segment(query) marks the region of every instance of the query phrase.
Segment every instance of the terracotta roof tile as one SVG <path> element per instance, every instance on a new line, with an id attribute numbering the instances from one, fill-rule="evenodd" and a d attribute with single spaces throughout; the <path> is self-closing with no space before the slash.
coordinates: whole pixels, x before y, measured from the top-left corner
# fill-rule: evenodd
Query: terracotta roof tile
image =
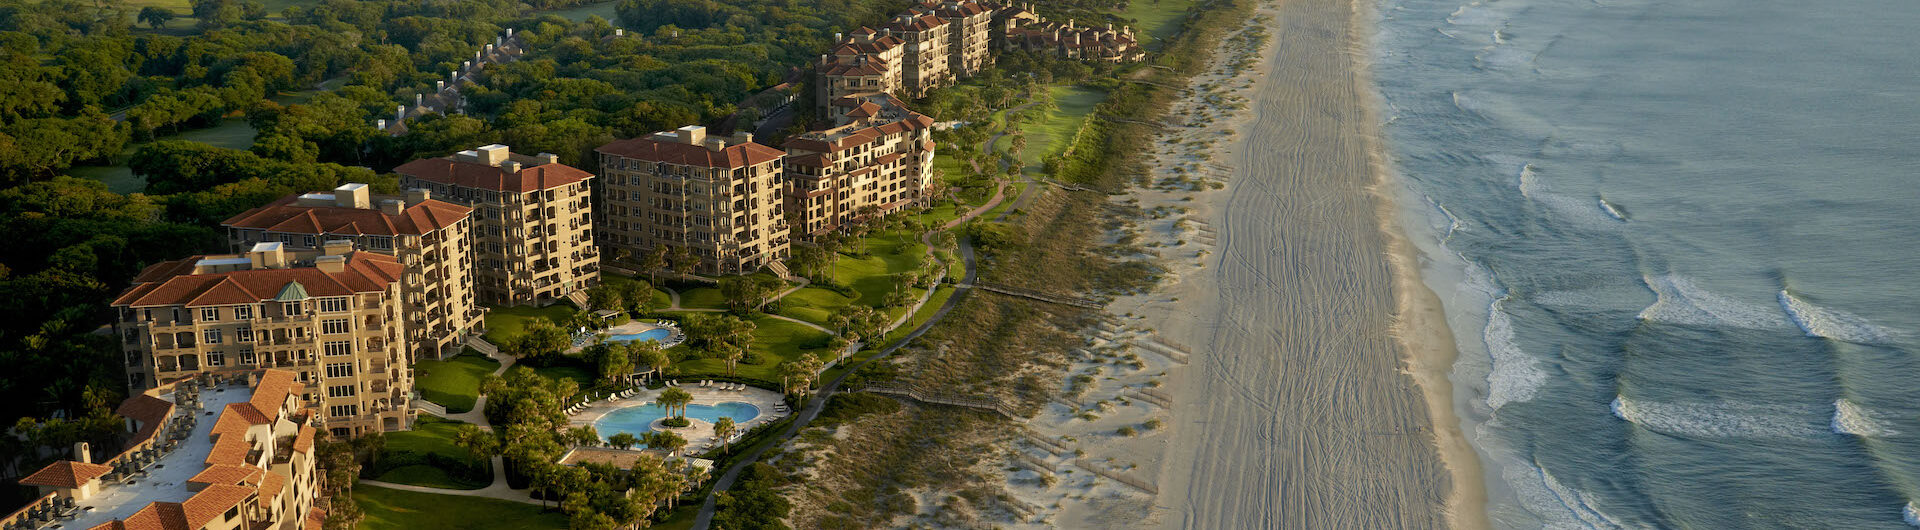
<path id="1" fill-rule="evenodd" d="M 224 512 L 239 505 L 257 492 L 254 488 L 244 486 L 219 484 L 208 486 L 181 504 L 188 528 L 200 528 L 221 517 Z"/>
<path id="2" fill-rule="evenodd" d="M 175 407 L 174 403 L 154 396 L 142 393 L 125 400 L 116 410 L 119 415 L 136 421 L 141 426 L 129 442 L 129 446 L 143 442 L 152 437 L 172 413 Z"/>
<path id="3" fill-rule="evenodd" d="M 320 528 L 325 523 L 326 517 L 325 511 L 317 505 L 311 508 L 306 515 L 306 527 L 312 529 Z"/>
<path id="4" fill-rule="evenodd" d="M 757 165 L 772 161 L 784 156 L 784 151 L 753 142 L 747 142 L 728 146 L 719 151 L 713 151 L 704 146 L 652 139 L 647 136 L 614 141 L 595 150 L 600 153 L 652 162 L 660 162 L 679 165 L 734 169 Z"/>
<path id="5" fill-rule="evenodd" d="M 260 494 L 259 503 L 262 508 L 267 508 L 284 493 L 291 480 L 285 475 L 276 471 L 269 471 L 264 475 L 259 487 Z"/>
<path id="6" fill-rule="evenodd" d="M 115 528 L 122 528 L 128 530 L 190 530 L 195 527 L 188 526 L 183 506 L 179 503 L 165 502 L 153 502 L 120 522 Z"/>
<path id="7" fill-rule="evenodd" d="M 76 462 L 76 461 L 61 460 L 54 462 L 31 475 L 18 481 L 22 485 L 44 486 L 62 488 L 77 488 L 89 481 L 111 472 L 112 468 L 105 465 Z"/>
<path id="8" fill-rule="evenodd" d="M 234 216 L 223 222 L 223 226 L 259 229 L 282 233 L 391 236 L 398 235 L 421 235 L 450 226 L 469 216 L 471 211 L 466 207 L 431 199 L 404 208 L 399 215 L 390 215 L 378 208 L 363 209 L 334 206 L 304 206 L 298 204 L 298 195 L 293 195 Z"/>
<path id="9" fill-rule="evenodd" d="M 298 383 L 294 382 L 295 373 L 286 370 L 266 369 L 253 391 L 249 404 L 260 414 L 259 418 L 250 417 L 249 420 L 256 424 L 269 423 L 278 416 L 287 398 L 298 389 Z"/>
<path id="10" fill-rule="evenodd" d="M 313 448 L 316 431 L 312 426 L 302 424 L 293 444 L 292 449 L 296 452 L 303 453 L 307 453 Z"/>
<path id="11" fill-rule="evenodd" d="M 395 173 L 428 181 L 458 186 L 499 191 L 528 192 L 548 189 L 579 182 L 592 178 L 593 174 L 562 164 L 549 164 L 525 166 L 517 172 L 510 173 L 502 168 L 481 163 L 460 161 L 449 158 L 431 158 L 411 161 L 394 169 Z"/>
<path id="12" fill-rule="evenodd" d="M 245 464 L 238 465 L 222 464 L 208 467 L 188 480 L 189 483 L 194 483 L 211 485 L 220 484 L 229 485 L 256 484 L 262 482 L 264 470 L 256 466 Z"/>
<path id="13" fill-rule="evenodd" d="M 256 269 L 194 275 L 192 264 L 205 257 L 197 256 L 175 262 L 165 262 L 151 266 L 136 279 L 137 284 L 126 291 L 114 302 L 114 306 L 137 307 L 183 305 L 193 307 L 255 303 L 270 299 L 289 283 L 299 282 L 311 296 L 342 296 L 360 293 L 385 291 L 392 282 L 400 278 L 403 268 L 393 257 L 365 252 L 356 252 L 347 258 L 345 271 L 330 274 L 313 267 L 277 269 Z"/>
<path id="14" fill-rule="evenodd" d="M 248 464 L 247 459 L 248 455 L 253 449 L 252 445 L 245 440 L 244 436 L 223 435 L 217 439 L 203 463 L 211 466 L 223 464 L 237 465 Z"/>

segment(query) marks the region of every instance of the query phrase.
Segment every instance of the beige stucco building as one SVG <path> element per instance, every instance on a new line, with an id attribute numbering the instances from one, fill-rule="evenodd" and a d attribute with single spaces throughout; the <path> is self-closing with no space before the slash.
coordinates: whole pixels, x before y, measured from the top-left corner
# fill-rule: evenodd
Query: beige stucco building
<path id="1" fill-rule="evenodd" d="M 1127 25 L 1116 30 L 1111 23 L 1101 27 L 1078 25 L 1071 19 L 1063 23 L 1048 20 L 1037 13 L 1030 3 L 1004 7 L 996 14 L 1002 37 L 1001 46 L 1006 49 L 1023 50 L 1083 61 L 1117 63 L 1145 60 L 1145 52 Z"/>
<path id="2" fill-rule="evenodd" d="M 596 149 L 601 158 L 600 233 L 603 245 L 624 249 L 635 259 L 658 247 L 688 247 L 700 260 L 697 271 L 708 274 L 745 274 L 788 256 L 789 236 L 782 201 L 782 151 L 753 142 L 750 133 L 730 137 L 709 137 L 704 127 L 690 126 L 671 131 L 613 142 Z"/>
<path id="3" fill-rule="evenodd" d="M 472 207 L 475 287 L 480 302 L 504 305 L 549 305 L 599 283 L 599 253 L 594 243 L 590 181 L 595 175 L 560 163 L 556 155 L 543 153 L 532 157 L 509 152 L 509 147 L 495 144 L 460 152 L 448 157 L 416 160 L 395 168 L 402 178 L 402 189 L 427 189 L 433 197 Z"/>
<path id="4" fill-rule="evenodd" d="M 792 231 L 804 237 L 825 233 L 856 219 L 863 207 L 874 206 L 879 215 L 890 214 L 918 201 L 933 177 L 934 144 L 930 138 L 933 119 L 906 109 L 899 100 L 889 95 L 879 94 L 836 101 L 836 127 L 805 133 L 789 138 L 784 145 L 786 152 L 786 208 L 798 220 Z"/>
<path id="5" fill-rule="evenodd" d="M 993 61 L 990 50 L 993 10 L 974 0 L 919 3 L 875 29 L 863 27 L 845 36 L 836 34 L 834 48 L 815 65 L 819 81 L 816 88 L 817 105 L 826 107 L 843 98 L 885 93 L 905 98 L 922 98 L 934 89 L 954 84 L 958 78 L 975 74 Z"/>
<path id="6" fill-rule="evenodd" d="M 37 487 L 42 495 L 30 505 L 0 519 L 0 528 L 40 528 L 56 523 L 62 528 L 101 530 L 318 530 L 326 518 L 317 500 L 321 489 L 315 454 L 316 429 L 311 426 L 312 411 L 301 396 L 305 390 L 292 371 L 258 370 L 228 377 L 183 380 L 140 392 L 118 407 L 133 432 L 125 450 L 94 463 L 94 451 L 84 442 L 75 445 L 73 460 L 58 461 L 21 480 L 20 484 Z"/>
<path id="7" fill-rule="evenodd" d="M 918 14 L 931 14 L 949 23 L 947 51 L 949 55 L 948 67 L 956 77 L 965 77 L 974 75 L 993 63 L 990 47 L 991 43 L 991 24 L 994 11 L 982 3 L 972 0 L 958 1 L 924 2 L 911 8 L 911 12 Z"/>
<path id="8" fill-rule="evenodd" d="M 119 313 L 113 326 L 126 354 L 129 386 L 136 390 L 156 387 L 209 373 L 216 375 L 242 374 L 269 368 L 285 370 L 310 388 L 321 426 L 342 437 L 411 427 L 413 377 L 406 353 L 401 287 L 404 267 L 392 256 L 354 250 L 349 242 L 340 240 L 328 243 L 311 262 L 298 261 L 277 242 L 260 242 L 244 254 L 198 256 L 150 265 L 111 305 Z"/>
<path id="9" fill-rule="evenodd" d="M 477 303 L 474 290 L 472 227 L 469 208 L 430 198 L 428 190 L 411 190 L 403 196 L 371 196 L 365 184 L 346 184 L 330 192 L 318 192 L 289 196 L 224 220 L 234 252 L 245 251 L 260 242 L 279 242 L 284 250 L 297 254 L 315 253 L 325 241 L 351 240 L 358 250 L 393 255 L 406 267 L 402 289 L 412 361 L 457 355 L 467 336 L 482 330 L 484 311 Z"/>

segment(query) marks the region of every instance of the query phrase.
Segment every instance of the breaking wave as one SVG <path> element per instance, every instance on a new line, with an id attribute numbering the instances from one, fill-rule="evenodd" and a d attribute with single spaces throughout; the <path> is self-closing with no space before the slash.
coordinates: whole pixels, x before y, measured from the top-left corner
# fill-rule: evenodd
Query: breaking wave
<path id="1" fill-rule="evenodd" d="M 1797 297 L 1783 289 L 1778 294 L 1779 304 L 1794 323 L 1810 336 L 1863 344 L 1878 344 L 1887 342 L 1894 333 L 1889 329 L 1873 324 L 1858 316 L 1841 311 L 1822 308 Z"/>
<path id="2" fill-rule="evenodd" d="M 1511 317 L 1500 307 L 1507 298 L 1503 297 L 1491 303 L 1488 314 L 1488 321 L 1483 337 L 1492 361 L 1492 369 L 1488 375 L 1489 393 L 1486 400 L 1489 407 L 1496 410 L 1508 403 L 1528 401 L 1534 398 L 1548 378 L 1548 374 L 1539 367 L 1536 360 L 1522 350 L 1516 342 Z"/>
<path id="3" fill-rule="evenodd" d="M 1710 292 L 1700 287 L 1687 277 L 1670 274 L 1659 276 L 1643 275 L 1643 281 L 1656 295 L 1656 301 L 1639 313 L 1638 318 L 1647 321 L 1700 326 L 1724 326 L 1745 329 L 1786 329 L 1793 324 L 1772 307 L 1738 300 Z"/>
<path id="4" fill-rule="evenodd" d="M 1833 416 L 1829 427 L 1834 433 L 1866 437 L 1886 437 L 1898 435 L 1898 431 L 1893 430 L 1887 422 L 1874 416 L 1870 411 L 1847 399 L 1835 400 Z"/>
<path id="5" fill-rule="evenodd" d="M 1794 407 L 1733 403 L 1678 403 L 1640 402 L 1618 395 L 1610 407 L 1616 417 L 1647 429 L 1666 434 L 1697 439 L 1716 438 L 1774 439 L 1791 438 L 1806 438 L 1820 435 L 1824 432 L 1806 419 L 1812 411 L 1800 410 Z"/>

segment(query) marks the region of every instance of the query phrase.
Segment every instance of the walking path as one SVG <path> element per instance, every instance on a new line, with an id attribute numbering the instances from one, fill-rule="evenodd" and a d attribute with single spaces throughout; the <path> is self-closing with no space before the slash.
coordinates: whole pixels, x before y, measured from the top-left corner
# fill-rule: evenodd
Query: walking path
<path id="1" fill-rule="evenodd" d="M 450 495 L 484 497 L 535 504 L 545 504 L 541 501 L 532 498 L 529 492 L 510 488 L 506 479 L 504 460 L 498 455 L 491 458 L 493 480 L 487 487 L 469 490 L 428 487 L 393 483 L 369 479 L 359 479 L 358 483 L 408 491 Z M 496 346 L 475 335 L 466 342 L 467 346 L 499 362 L 500 366 L 492 374 L 498 376 L 515 364 L 518 359 L 500 354 Z M 482 394 L 476 398 L 473 409 L 466 413 L 446 414 L 442 418 L 474 424 L 480 428 L 491 431 L 491 426 L 484 414 L 487 396 Z"/>

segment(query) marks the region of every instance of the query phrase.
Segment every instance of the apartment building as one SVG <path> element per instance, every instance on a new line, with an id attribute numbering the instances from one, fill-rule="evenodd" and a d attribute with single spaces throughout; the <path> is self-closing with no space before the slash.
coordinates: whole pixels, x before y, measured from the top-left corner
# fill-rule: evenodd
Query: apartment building
<path id="1" fill-rule="evenodd" d="M 405 267 L 402 295 L 405 303 L 410 360 L 435 359 L 458 354 L 467 336 L 483 329 L 484 309 L 477 305 L 474 289 L 471 209 L 431 198 L 431 192 L 423 189 L 412 190 L 401 196 L 373 196 L 365 184 L 349 183 L 329 192 L 318 192 L 289 196 L 224 220 L 234 252 L 242 252 L 261 242 L 277 242 L 297 259 L 309 259 L 328 241 L 348 240 L 359 250 L 395 256 Z"/>
<path id="2" fill-rule="evenodd" d="M 38 487 L 41 496 L 30 505 L 0 519 L 0 528 L 83 528 L 97 530 L 168 529 L 207 530 L 319 530 L 326 516 L 317 499 L 320 487 L 315 450 L 316 432 L 294 372 L 268 369 L 222 378 L 195 378 L 162 385 L 134 395 L 118 408 L 133 432 L 125 449 L 96 463 L 88 443 L 75 444 L 74 459 L 58 461 L 19 481 L 22 485 Z"/>
<path id="3" fill-rule="evenodd" d="M 729 138 L 708 136 L 704 127 L 688 126 L 676 130 L 612 142 L 597 149 L 601 159 L 600 231 L 602 245 L 624 249 L 636 257 L 659 247 L 687 247 L 700 259 L 697 271 L 708 274 L 745 274 L 787 256 L 790 241 L 782 201 L 782 150 L 752 142 L 752 134 L 742 133 Z"/>
<path id="4" fill-rule="evenodd" d="M 934 144 L 931 138 L 933 119 L 906 109 L 898 99 L 885 93 L 836 101 L 836 127 L 797 135 L 785 141 L 786 210 L 795 214 L 795 232 L 807 238 L 836 229 L 858 218 L 862 209 L 872 205 L 879 215 L 890 214 L 918 201 L 933 175 Z"/>
<path id="5" fill-rule="evenodd" d="M 816 90 L 819 106 L 828 107 L 844 98 L 883 93 L 909 98 L 923 98 L 933 89 L 954 84 L 959 77 L 975 74 L 992 62 L 990 50 L 993 10 L 974 0 L 918 3 L 876 30 L 864 27 L 848 36 L 837 34 L 832 52 L 822 56 L 816 67 L 819 77 Z"/>
<path id="6" fill-rule="evenodd" d="M 1145 59 L 1145 51 L 1135 39 L 1129 25 L 1116 31 L 1111 23 L 1102 28 L 1077 26 L 1071 18 L 1064 24 L 1047 20 L 1035 11 L 1030 3 L 1003 7 L 996 16 L 1001 26 L 1002 45 L 1005 49 L 1022 50 L 1076 60 L 1113 63 L 1141 61 Z"/>
<path id="7" fill-rule="evenodd" d="M 947 50 L 949 54 L 948 67 L 957 78 L 975 75 L 993 62 L 990 47 L 993 10 L 979 2 L 971 0 L 963 1 L 925 2 L 911 8 L 913 13 L 934 15 L 949 23 Z"/>
<path id="8" fill-rule="evenodd" d="M 261 242 L 244 254 L 198 256 L 150 265 L 112 304 L 118 315 L 113 326 L 126 354 L 129 386 L 137 391 L 207 374 L 221 377 L 275 367 L 295 374 L 295 380 L 312 386 L 320 425 L 343 437 L 411 427 L 412 370 L 406 360 L 404 306 L 400 289 L 405 268 L 392 256 L 354 250 L 350 241 L 338 240 L 327 243 L 312 263 L 296 262 L 279 242 Z"/>
<path id="9" fill-rule="evenodd" d="M 435 197 L 472 208 L 475 289 L 480 302 L 504 305 L 549 305 L 563 298 L 582 297 L 578 292 L 599 283 L 599 258 L 592 231 L 590 184 L 593 174 L 558 163 L 557 155 L 545 153 L 533 156 L 511 153 L 507 146 L 495 144 L 458 152 L 451 156 L 411 161 L 396 168 L 403 189 L 426 189 Z"/>

